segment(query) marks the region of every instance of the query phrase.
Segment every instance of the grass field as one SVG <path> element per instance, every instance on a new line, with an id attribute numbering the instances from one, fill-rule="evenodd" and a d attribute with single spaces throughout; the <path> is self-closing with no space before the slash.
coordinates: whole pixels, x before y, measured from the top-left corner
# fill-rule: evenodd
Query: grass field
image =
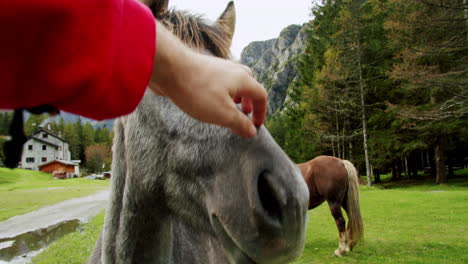
<path id="1" fill-rule="evenodd" d="M 4 168 L 0 168 L 0 222 L 13 216 L 36 210 L 43 206 L 57 203 L 67 199 L 88 195 L 109 187 L 109 181 L 90 180 L 82 178 L 61 180 L 52 178 L 51 174 L 26 170 L 16 169 L 12 170 Z"/>
<path id="2" fill-rule="evenodd" d="M 63 237 L 57 242 L 53 244 L 43 252 L 31 260 L 33 264 L 52 264 L 83 263 L 87 263 L 90 255 L 94 247 L 95 242 L 101 230 L 104 220 L 104 211 L 102 213 L 94 217 L 91 221 L 84 225 L 77 231 Z"/>
<path id="3" fill-rule="evenodd" d="M 365 241 L 357 246 L 347 257 L 338 258 L 331 256 L 338 245 L 338 236 L 335 225 L 328 208 L 325 204 L 311 211 L 308 225 L 305 249 L 301 257 L 296 260 L 294 264 L 337 263 L 385 263 L 392 264 L 397 263 L 420 264 L 457 264 L 468 263 L 468 177 L 461 177 L 450 180 L 450 184 L 440 185 L 433 184 L 433 180 L 415 180 L 406 182 L 386 183 L 373 187 L 361 186 L 361 205 L 363 218 L 365 226 Z M 56 263 L 86 263 L 93 246 L 99 234 L 103 216 L 101 213 L 81 230 L 63 238 L 34 259 L 33 263 L 49 264 Z"/>
<path id="4" fill-rule="evenodd" d="M 459 180 L 454 184 L 441 185 L 428 184 L 407 186 L 389 189 L 381 189 L 377 187 L 361 187 L 361 205 L 365 230 L 365 241 L 356 247 L 354 251 L 346 257 L 342 258 L 332 257 L 333 250 L 338 246 L 336 227 L 327 206 L 323 205 L 311 211 L 307 233 L 307 241 L 303 255 L 295 263 L 410 263 L 433 264 L 452 263 L 468 263 L 468 193 L 467 180 Z"/>

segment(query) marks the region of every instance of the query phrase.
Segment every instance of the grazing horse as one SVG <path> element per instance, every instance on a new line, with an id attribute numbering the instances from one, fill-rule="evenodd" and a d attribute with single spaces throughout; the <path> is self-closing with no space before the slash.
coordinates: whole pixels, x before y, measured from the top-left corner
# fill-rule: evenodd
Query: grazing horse
<path id="1" fill-rule="evenodd" d="M 319 156 L 307 162 L 298 165 L 309 189 L 309 210 L 318 206 L 326 200 L 328 204 L 337 226 L 339 234 L 339 246 L 334 253 L 335 256 L 341 256 L 350 251 L 363 236 L 363 225 L 361 217 L 359 199 L 359 193 L 357 171 L 351 162 L 330 156 Z M 348 216 L 348 224 L 347 228 L 341 209 L 342 206 Z"/>
<path id="2" fill-rule="evenodd" d="M 139 263 L 285 263 L 297 257 L 303 250 L 307 220 L 308 190 L 300 171 L 275 142 L 263 125 L 254 138 L 242 138 L 233 134 L 229 129 L 200 122 L 193 119 L 178 109 L 170 100 L 147 91 L 136 110 L 131 114 L 116 120 L 114 130 L 111 195 L 103 230 L 91 256 L 90 263 L 120 264 Z M 154 15 L 184 42 L 196 50 L 229 59 L 229 49 L 234 30 L 235 12 L 232 1 L 215 23 L 208 24 L 198 16 L 173 10 L 167 10 L 167 2 L 161 1 L 150 5 Z"/>

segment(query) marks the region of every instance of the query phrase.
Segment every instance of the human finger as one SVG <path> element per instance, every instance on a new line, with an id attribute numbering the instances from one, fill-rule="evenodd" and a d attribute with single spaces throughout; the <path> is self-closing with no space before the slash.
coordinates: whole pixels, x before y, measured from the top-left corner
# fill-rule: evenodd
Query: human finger
<path id="1" fill-rule="evenodd" d="M 247 78 L 246 83 L 239 88 L 234 96 L 240 96 L 244 98 L 249 98 L 252 102 L 252 107 L 253 113 L 252 115 L 253 123 L 258 127 L 262 125 L 265 119 L 267 103 L 267 94 L 265 89 L 262 85 L 252 78 Z"/>
<path id="2" fill-rule="evenodd" d="M 248 114 L 252 112 L 252 100 L 249 98 L 246 97 L 242 98 L 242 109 L 243 113 Z"/>
<path id="3" fill-rule="evenodd" d="M 231 122 L 228 126 L 234 134 L 236 134 L 240 136 L 250 138 L 250 137 L 254 137 L 256 134 L 256 129 L 252 122 L 248 117 L 248 116 L 241 112 L 237 110 L 236 110 Z"/>
<path id="4" fill-rule="evenodd" d="M 255 126 L 260 127 L 264 122 L 267 110 L 267 103 L 266 96 L 263 100 L 263 98 L 257 100 L 253 100 L 253 101 L 252 105 L 253 109 L 252 119 Z"/>

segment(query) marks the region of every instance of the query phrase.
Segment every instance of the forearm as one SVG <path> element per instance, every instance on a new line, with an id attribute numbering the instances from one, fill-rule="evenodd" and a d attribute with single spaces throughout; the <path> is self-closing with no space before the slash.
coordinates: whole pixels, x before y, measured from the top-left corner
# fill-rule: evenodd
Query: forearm
<path id="1" fill-rule="evenodd" d="M 150 86 L 155 93 L 167 96 L 180 108 L 185 112 L 198 120 L 223 126 L 230 128 L 236 134 L 244 136 L 255 136 L 255 129 L 254 124 L 259 127 L 263 122 L 266 110 L 266 91 L 253 77 L 250 70 L 245 66 L 227 60 L 204 54 L 199 51 L 189 48 L 173 35 L 158 22 L 157 41 L 157 48 Z M 253 122 L 237 109 L 232 98 L 243 98 L 242 103 L 246 105 L 245 109 L 253 110 Z"/>
<path id="2" fill-rule="evenodd" d="M 196 70 L 197 66 L 195 57 L 198 56 L 184 44 L 161 24 L 160 22 L 156 21 L 158 29 L 156 33 L 156 48 L 157 52 L 154 59 L 154 64 L 150 82 L 150 87 L 157 93 L 162 93 L 171 97 L 175 96 L 174 93 L 180 93 L 184 86 L 190 85 L 186 81 L 190 79 L 187 75 L 191 75 L 193 70 Z"/>

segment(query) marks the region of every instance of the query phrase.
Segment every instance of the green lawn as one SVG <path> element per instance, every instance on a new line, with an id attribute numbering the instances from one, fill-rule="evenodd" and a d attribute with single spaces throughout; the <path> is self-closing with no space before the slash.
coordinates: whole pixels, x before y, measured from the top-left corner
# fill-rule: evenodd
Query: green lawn
<path id="1" fill-rule="evenodd" d="M 87 263 L 94 247 L 95 242 L 98 237 L 104 221 L 104 211 L 102 213 L 94 217 L 91 221 L 84 225 L 77 231 L 61 238 L 58 242 L 54 243 L 48 248 L 40 254 L 32 259 L 32 263 L 37 264 L 59 264 L 82 263 Z"/>
<path id="2" fill-rule="evenodd" d="M 110 181 L 90 180 L 84 178 L 60 180 L 52 178 L 51 174 L 39 172 L 17 169 L 12 170 L 5 168 L 0 168 L 0 222 L 13 216 L 36 210 L 44 206 L 54 204 L 72 198 L 89 195 L 98 191 L 108 188 Z"/>
<path id="3" fill-rule="evenodd" d="M 456 264 L 468 263 L 468 178 L 462 178 L 450 179 L 450 183 L 445 185 L 436 185 L 429 181 L 422 180 L 414 183 L 409 186 L 401 186 L 397 184 L 372 187 L 361 186 L 361 201 L 362 213 L 365 226 L 365 242 L 360 244 L 347 257 L 339 258 L 331 256 L 338 245 L 338 236 L 335 225 L 328 208 L 325 204 L 311 211 L 309 221 L 305 249 L 301 257 L 293 263 L 299 264 L 330 263 L 387 263 Z M 103 216 L 99 215 L 81 230 L 63 238 L 34 259 L 34 263 L 86 263 L 95 241 L 99 234 Z"/>
<path id="4" fill-rule="evenodd" d="M 333 252 L 338 245 L 338 237 L 335 224 L 327 206 L 323 205 L 311 211 L 308 228 L 306 246 L 303 254 L 295 263 L 410 263 L 433 264 L 452 263 L 468 263 L 468 187 L 454 187 L 449 184 L 444 186 L 432 185 L 414 186 L 406 188 L 382 189 L 375 187 L 361 187 L 361 205 L 365 230 L 365 242 L 357 246 L 349 256 L 342 258 L 332 257 Z"/>

